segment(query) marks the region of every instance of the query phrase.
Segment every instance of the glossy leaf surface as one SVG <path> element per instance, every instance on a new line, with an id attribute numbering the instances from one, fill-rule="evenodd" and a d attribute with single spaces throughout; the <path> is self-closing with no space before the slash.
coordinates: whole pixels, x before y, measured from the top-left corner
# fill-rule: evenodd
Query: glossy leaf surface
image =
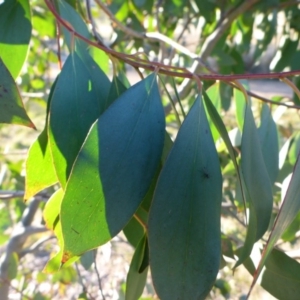
<path id="1" fill-rule="evenodd" d="M 71 176 L 68 182 L 61 209 L 61 217 L 62 227 L 65 244 L 65 253 L 64 260 L 105 243 L 118 233 L 128 222 L 140 204 L 149 188 L 153 177 L 158 169 L 163 147 L 165 130 L 164 114 L 154 74 L 145 79 L 129 89 L 118 98 L 105 112 L 92 127 L 75 163 Z"/>
<path id="2" fill-rule="evenodd" d="M 0 6 L 0 57 L 4 62 L 13 78 L 16 78 L 21 70 L 27 55 L 31 34 L 32 27 L 31 22 L 30 8 L 28 0 L 6 0 Z"/>
<path id="3" fill-rule="evenodd" d="M 215 280 L 219 269 L 221 253 L 220 222 L 220 216 L 222 185 L 222 179 L 218 157 L 210 131 L 202 100 L 198 98 L 191 109 L 180 129 L 173 147 L 162 170 L 158 181 L 150 211 L 148 227 L 149 233 L 150 265 L 155 289 L 161 299 L 205 299 Z"/>
<path id="4" fill-rule="evenodd" d="M 18 124 L 30 127 L 35 128 L 34 124 L 30 120 L 25 110 L 23 105 L 22 100 L 17 87 L 6 66 L 1 58 L 1 48 L 0 50 L 0 123 Z"/>

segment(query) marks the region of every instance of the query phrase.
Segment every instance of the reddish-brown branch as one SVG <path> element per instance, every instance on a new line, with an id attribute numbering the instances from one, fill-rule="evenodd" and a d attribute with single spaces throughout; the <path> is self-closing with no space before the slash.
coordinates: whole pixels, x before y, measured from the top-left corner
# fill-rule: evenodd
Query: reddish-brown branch
<path id="1" fill-rule="evenodd" d="M 55 17 L 57 21 L 76 37 L 84 41 L 89 45 L 100 49 L 109 55 L 117 59 L 121 60 L 135 68 L 143 68 L 152 71 L 158 70 L 158 73 L 174 77 L 194 79 L 196 77 L 202 80 L 219 80 L 229 82 L 237 80 L 246 79 L 250 79 L 254 80 L 261 79 L 280 79 L 292 76 L 296 76 L 300 75 L 300 70 L 291 71 L 285 72 L 263 73 L 255 74 L 232 74 L 228 75 L 220 74 L 194 74 L 190 72 L 185 68 L 167 65 L 157 62 L 150 61 L 146 60 L 134 55 L 126 54 L 118 52 L 103 45 L 99 45 L 99 43 L 94 42 L 76 32 L 68 22 L 61 17 L 50 0 L 44 0 L 49 9 Z M 249 92 L 248 94 L 273 104 L 284 105 L 291 108 L 295 108 L 299 109 L 299 107 L 294 105 L 290 105 L 269 100 Z"/>
<path id="2" fill-rule="evenodd" d="M 142 59 L 138 57 L 122 53 L 116 51 L 89 40 L 74 30 L 70 24 L 60 17 L 50 0 L 44 0 L 49 9 L 53 14 L 60 24 L 62 24 L 66 29 L 74 34 L 78 38 L 84 41 L 88 44 L 92 46 L 96 47 L 111 55 L 118 59 L 120 59 L 129 64 L 135 67 L 143 68 L 149 70 L 153 71 L 157 68 L 159 68 L 159 73 L 167 75 L 174 77 L 189 78 L 194 78 L 196 76 L 202 80 L 217 80 L 228 81 L 244 79 L 272 79 L 276 78 L 278 79 L 291 76 L 295 76 L 300 75 L 300 70 L 291 71 L 287 72 L 263 73 L 257 74 L 233 74 L 229 75 L 217 74 L 193 74 L 187 71 L 186 69 L 178 67 L 166 65 L 158 62 L 150 62 L 146 60 Z M 170 69 L 177 70 L 175 71 L 170 71 Z"/>

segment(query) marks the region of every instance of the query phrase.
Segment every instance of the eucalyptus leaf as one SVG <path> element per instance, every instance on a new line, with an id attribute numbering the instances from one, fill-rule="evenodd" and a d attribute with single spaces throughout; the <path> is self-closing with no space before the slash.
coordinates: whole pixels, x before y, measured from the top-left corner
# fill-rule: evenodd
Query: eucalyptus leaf
<path id="1" fill-rule="evenodd" d="M 254 243 L 260 239 L 267 230 L 269 225 L 273 206 L 273 201 L 272 188 L 268 173 L 265 164 L 262 152 L 260 146 L 259 137 L 252 113 L 251 106 L 248 102 L 246 106 L 245 117 L 242 136 L 241 155 L 241 170 L 243 175 L 246 191 L 247 199 L 249 202 L 250 215 L 246 238 L 242 254 L 240 256 L 238 261 L 235 266 L 236 267 L 242 263 L 251 253 Z"/>
<path id="2" fill-rule="evenodd" d="M 131 218 L 139 206 L 150 186 L 159 165 L 163 147 L 165 128 L 164 115 L 155 75 L 152 74 L 129 89 L 118 98 L 93 125 L 83 146 L 79 153 L 66 188 L 65 196 L 61 208 L 61 218 L 64 240 L 65 244 L 63 262 L 75 255 L 79 255 L 86 251 L 105 243 L 122 230 Z"/>
<path id="3" fill-rule="evenodd" d="M 300 196 L 300 191 L 299 187 L 300 183 L 300 161 L 299 156 L 297 161 L 286 193 L 278 214 L 276 218 L 267 243 L 264 248 L 263 253 L 252 283 L 252 287 L 254 285 L 271 251 L 278 240 L 296 217 L 300 210 L 300 204 L 299 200 Z"/>
<path id="4" fill-rule="evenodd" d="M 20 72 L 27 56 L 31 34 L 32 25 L 31 24 L 31 17 L 29 1 L 27 0 L 5 0 L 0 6 L 0 58 L 4 63 L 8 69 L 12 77 L 16 79 Z M 0 77 L 0 83 L 2 80 L 1 75 Z"/>
<path id="5" fill-rule="evenodd" d="M 142 294 L 146 282 L 148 270 L 148 266 L 141 272 L 139 271 L 143 261 L 145 252 L 145 248 L 149 246 L 147 244 L 147 239 L 146 235 L 144 235 L 137 246 L 137 247 L 134 253 L 127 276 L 126 285 L 126 289 L 125 300 L 138 300 L 139 298 Z"/>
<path id="6" fill-rule="evenodd" d="M 258 129 L 258 134 L 261 145 L 261 148 L 264 160 L 268 173 L 272 185 L 273 185 L 277 177 L 279 169 L 279 144 L 277 130 L 276 125 L 274 121 L 269 107 L 265 103 L 262 108 L 261 115 L 261 123 Z"/>
<path id="7" fill-rule="evenodd" d="M 58 181 L 53 162 L 50 148 L 49 144 L 48 133 L 48 120 L 50 105 L 53 93 L 55 87 L 56 81 L 55 81 L 51 89 L 48 100 L 47 105 L 47 110 L 45 126 L 43 130 L 38 137 L 33 143 L 29 149 L 28 154 L 26 161 L 25 193 L 24 198 L 25 201 L 31 198 L 37 193 L 50 186 L 54 184 Z"/>
<path id="8" fill-rule="evenodd" d="M 32 122 L 29 118 L 25 110 L 23 105 L 22 100 L 17 87 L 9 71 L 1 58 L 2 57 L 1 52 L 1 47 L 0 49 L 0 123 L 5 123 L 22 125 L 30 127 L 35 128 L 34 124 Z M 1 21 L 1 15 L 0 18 Z"/>
<path id="9" fill-rule="evenodd" d="M 50 147 L 57 176 L 62 187 L 65 188 L 67 180 L 74 162 L 91 126 L 105 109 L 106 93 L 104 95 L 99 89 L 99 83 L 102 80 L 101 73 L 96 81 L 94 74 L 91 70 L 90 66 L 85 64 L 75 51 L 67 58 L 56 84 L 51 101 L 48 131 Z M 93 68 L 98 68 L 95 62 Z M 106 80 L 106 75 L 103 79 Z M 92 60 L 87 58 L 86 60 Z"/>
<path id="10" fill-rule="evenodd" d="M 150 211 L 148 227 L 149 234 L 150 265 L 154 285 L 160 299 L 205 299 L 213 285 L 219 269 L 221 253 L 220 218 L 222 187 L 222 179 L 218 157 L 211 134 L 202 99 L 198 97 L 186 118 L 179 131 L 173 147 L 166 161 L 159 177 Z"/>

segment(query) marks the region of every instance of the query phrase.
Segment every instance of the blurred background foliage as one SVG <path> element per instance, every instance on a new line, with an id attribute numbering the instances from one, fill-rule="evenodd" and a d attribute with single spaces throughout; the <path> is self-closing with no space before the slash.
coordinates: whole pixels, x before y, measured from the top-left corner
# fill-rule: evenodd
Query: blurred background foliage
<path id="1" fill-rule="evenodd" d="M 74 8 L 88 26 L 90 37 L 114 50 L 169 65 L 186 68 L 195 73 L 248 74 L 300 70 L 300 51 L 299 47 L 300 17 L 300 1 L 269 0 L 265 1 L 213 0 L 194 0 L 190 1 L 172 0 L 137 0 L 93 1 L 67 0 L 68 5 Z M 53 15 L 43 1 L 31 0 L 30 5 L 32 28 L 26 60 L 20 73 L 16 71 L 14 76 L 27 112 L 38 131 L 14 125 L 1 124 L 0 147 L 0 239 L 2 258 L 8 253 L 8 249 L 20 235 L 24 237 L 9 256 L 9 267 L 6 279 L 9 283 L 8 299 L 107 299 L 125 299 L 126 277 L 133 251 L 137 244 L 136 235 L 130 241 L 130 223 L 122 233 L 97 251 L 88 252 L 74 265 L 64 268 L 53 274 L 44 274 L 43 269 L 51 254 L 57 250 L 56 242 L 51 233 L 44 228 L 43 210 L 48 198 L 58 187 L 52 187 L 38 194 L 29 204 L 23 202 L 25 186 L 25 159 L 29 147 L 44 127 L 46 116 L 47 101 L 51 87 L 68 53 L 67 45 Z M 236 186 L 236 174 L 228 153 L 217 132 L 213 132 L 221 163 L 224 182 L 222 214 L 222 248 L 224 259 L 215 285 L 209 297 L 213 299 L 245 299 L 252 278 L 245 270 L 253 273 L 253 263 L 250 259 L 231 276 L 237 249 L 243 244 L 245 237 L 244 208 L 240 193 Z M 296 162 L 300 146 L 299 121 L 298 107 L 300 103 L 295 91 L 277 79 L 271 80 L 243 80 L 244 86 L 262 97 L 296 107 L 296 109 L 274 104 L 269 105 L 276 127 L 279 144 L 274 146 L 279 158 L 279 166 L 273 171 L 274 183 L 273 187 L 274 197 L 273 220 L 278 213 L 282 198 L 281 194 L 287 185 L 287 178 Z M 271 295 L 279 299 L 297 299 L 300 290 L 290 282 L 299 278 L 299 262 L 300 212 L 277 243 L 277 248 L 286 253 L 272 251 L 272 258 L 266 266 L 267 272 L 259 287 L 254 288 L 253 299 L 272 299 Z M 196 93 L 196 85 L 190 80 L 160 75 L 160 87 L 166 115 L 168 133 L 174 138 L 181 123 L 189 109 Z M 208 91 L 227 128 L 238 157 L 240 150 L 241 135 L 239 130 L 243 117 L 239 92 L 223 82 L 203 81 L 204 89 Z M 140 80 L 140 72 L 147 74 L 145 70 L 138 71 L 121 61 L 113 61 L 101 50 L 91 47 L 90 52 L 103 71 L 112 79 L 116 69 L 124 82 L 134 83 Z M 5 52 L 1 47 L 8 24 L 6 18 L 1 24 L 1 16 L 7 12 L 7 6 L 15 0 L 4 0 L 0 6 L 0 57 Z M 262 102 L 253 96 L 253 107 L 257 125 L 264 114 Z M 157 299 L 149 277 L 141 299 Z M 257 242 L 256 261 L 265 238 Z M 300 76 L 291 78 L 296 87 L 300 88 Z M 39 228 L 23 234 L 22 230 L 28 228 Z M 278 267 L 283 278 L 278 278 Z M 266 155 L 273 149 L 266 149 Z M 276 262 L 286 262 L 281 266 Z"/>

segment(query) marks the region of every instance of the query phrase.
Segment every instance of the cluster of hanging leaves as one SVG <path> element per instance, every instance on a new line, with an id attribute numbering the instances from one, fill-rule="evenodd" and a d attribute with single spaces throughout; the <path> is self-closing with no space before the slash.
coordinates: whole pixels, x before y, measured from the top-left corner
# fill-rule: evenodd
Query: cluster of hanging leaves
<path id="1" fill-rule="evenodd" d="M 300 135 L 292 136 L 281 150 L 279 166 L 278 133 L 269 105 L 260 106 L 260 125 L 258 129 L 253 115 L 251 99 L 245 98 L 242 92 L 234 89 L 234 94 L 239 140 L 233 144 L 232 132 L 228 132 L 221 116 L 228 103 L 223 99 L 224 85 L 216 82 L 207 89 L 198 90 L 173 142 L 166 129 L 166 122 L 157 75 L 155 71 L 131 87 L 121 72 L 109 81 L 104 64 L 98 63 L 105 54 L 92 48 L 64 29 L 63 34 L 69 53 L 58 76 L 52 86 L 49 94 L 45 127 L 30 148 L 26 164 L 26 201 L 47 187 L 55 186 L 56 190 L 47 203 L 44 210 L 45 223 L 56 235 L 60 249 L 47 263 L 45 272 L 54 272 L 70 264 L 89 251 L 106 243 L 122 231 L 135 249 L 126 282 L 126 299 L 138 299 L 142 294 L 150 267 L 155 290 L 161 299 L 205 299 L 213 287 L 225 256 L 236 260 L 235 268 L 243 264 L 253 276 L 253 285 L 264 268 L 261 285 L 276 297 L 290 299 L 299 294 L 299 263 L 274 247 L 279 238 L 290 239 L 294 232 L 290 225 L 299 226 L 299 194 L 300 174 L 298 154 Z M 32 27 L 30 7 L 28 0 L 6 0 L 0 6 L 0 122 L 34 127 L 24 109 L 15 81 L 27 57 Z M 236 194 L 232 204 L 247 213 L 247 231 L 243 247 L 234 250 L 230 239 L 222 234 L 220 224 L 224 191 L 222 182 L 234 173 L 236 180 Z M 139 28 L 142 11 L 151 12 L 154 1 L 113 1 L 110 8 L 120 21 L 130 17 L 134 28 Z M 84 37 L 91 38 L 87 26 L 72 4 L 61 0 L 56 2 L 58 14 Z M 207 23 L 203 34 L 211 33 L 209 25 L 216 21 L 214 11 L 217 1 L 194 1 Z M 278 212 L 274 220 L 273 209 L 276 179 L 289 171 L 291 175 L 282 183 L 286 192 Z M 186 9 L 186 1 L 165 1 L 165 22 L 170 24 L 165 33 L 174 25 L 175 19 L 167 17 L 170 10 L 176 18 Z M 254 266 L 250 256 L 255 245 L 271 227 L 271 232 L 263 250 L 259 266 Z M 217 47 L 213 55 L 235 58 L 237 62 L 241 59 L 239 49 L 231 50 L 227 47 Z M 238 20 L 252 27 L 252 22 L 247 13 Z M 278 62 L 277 68 L 288 66 L 285 55 Z M 291 42 L 283 47 L 283 54 L 296 45 Z M 245 33 L 242 48 L 253 34 Z M 41 25 L 41 15 L 35 15 L 35 21 Z M 274 34 L 271 27 L 265 30 L 270 36 Z M 226 152 L 226 164 L 220 159 Z"/>

